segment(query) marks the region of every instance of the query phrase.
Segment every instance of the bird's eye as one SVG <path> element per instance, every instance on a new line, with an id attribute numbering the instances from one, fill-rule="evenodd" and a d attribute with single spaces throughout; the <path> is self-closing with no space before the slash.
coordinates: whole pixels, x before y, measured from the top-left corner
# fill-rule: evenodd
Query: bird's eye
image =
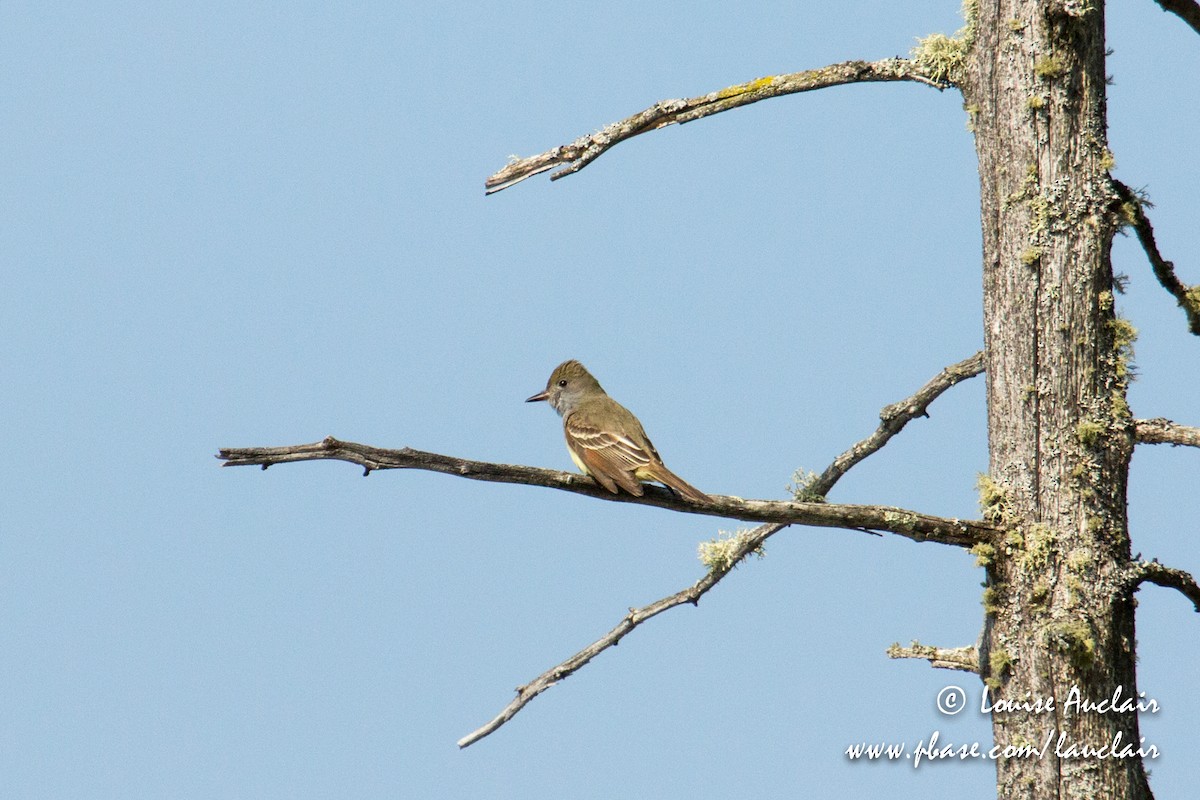
<path id="1" fill-rule="evenodd" d="M 566 379 L 561 379 L 558 383 L 559 388 L 560 387 L 564 387 L 568 384 Z"/>

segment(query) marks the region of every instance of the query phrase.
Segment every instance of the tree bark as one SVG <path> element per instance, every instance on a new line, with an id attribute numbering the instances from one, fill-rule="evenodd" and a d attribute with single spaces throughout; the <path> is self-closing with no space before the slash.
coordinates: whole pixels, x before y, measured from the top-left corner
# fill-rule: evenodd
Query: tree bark
<path id="1" fill-rule="evenodd" d="M 988 574 L 980 665 L 992 701 L 1054 703 L 1052 712 L 992 711 L 995 746 L 1047 748 L 1040 756 L 1001 758 L 997 763 L 997 795 L 1004 798 L 1151 798 L 1140 756 L 1085 756 L 1069 747 L 1140 747 L 1136 710 L 1085 712 L 1072 702 L 1136 697 L 1134 601 L 1126 575 L 1131 559 L 1126 512 L 1126 488 L 1134 427 L 1125 398 L 1128 348 L 1133 329 L 1114 315 L 1110 245 L 1118 224 L 1106 139 L 1104 14 L 1100 0 L 990 0 L 968 9 L 967 52 L 959 82 L 974 131 L 980 170 L 990 475 L 980 482 L 986 514 L 1007 529 L 1002 541 L 981 555 Z"/>

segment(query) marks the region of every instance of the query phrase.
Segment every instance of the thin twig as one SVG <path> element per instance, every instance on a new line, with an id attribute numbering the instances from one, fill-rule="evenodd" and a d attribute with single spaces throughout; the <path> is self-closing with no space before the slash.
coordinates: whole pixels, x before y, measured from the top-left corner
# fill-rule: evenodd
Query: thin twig
<path id="1" fill-rule="evenodd" d="M 1187 286 L 1180 281 L 1175 272 L 1174 264 L 1164 259 L 1157 247 L 1153 228 L 1145 212 L 1146 201 L 1124 183 L 1114 180 L 1113 185 L 1122 203 L 1122 211 L 1132 226 L 1150 262 L 1157 280 L 1176 300 L 1187 316 L 1190 332 L 1200 337 L 1200 286 Z"/>
<path id="2" fill-rule="evenodd" d="M 930 541 L 967 547 L 989 538 L 997 529 L 992 523 L 945 518 L 887 506 L 810 503 L 791 501 L 747 500 L 735 496 L 710 495 L 711 502 L 697 503 L 680 497 L 665 488 L 645 485 L 643 496 L 611 493 L 584 475 L 525 466 L 475 461 L 407 448 L 383 449 L 328 437 L 320 442 L 290 446 L 222 449 L 217 456 L 228 466 L 258 465 L 264 467 L 289 462 L 334 459 L 361 465 L 366 475 L 375 470 L 413 468 L 449 474 L 471 479 L 548 487 L 612 501 L 655 506 L 681 512 L 749 521 L 886 531 L 917 541 Z"/>
<path id="3" fill-rule="evenodd" d="M 1156 418 L 1135 421 L 1135 438 L 1138 443 L 1153 444 L 1169 444 L 1173 446 L 1185 446 L 1200 447 L 1200 428 L 1180 425 L 1164 418 Z"/>
<path id="4" fill-rule="evenodd" d="M 1165 11 L 1176 14 L 1195 31 L 1200 35 L 1200 5 L 1192 0 L 1156 0 L 1157 4 Z"/>
<path id="5" fill-rule="evenodd" d="M 909 398 L 885 407 L 879 414 L 881 423 L 874 433 L 856 444 L 836 458 L 823 473 L 805 488 L 816 495 L 825 496 L 837 481 L 854 466 L 881 448 L 915 418 L 928 416 L 927 410 L 932 401 L 958 382 L 978 375 L 984 371 L 984 355 L 982 350 L 967 359 L 947 367 Z"/>
<path id="6" fill-rule="evenodd" d="M 970 672 L 978 674 L 980 669 L 978 648 L 974 646 L 967 646 L 955 648 L 943 648 L 926 645 L 913 641 L 909 647 L 903 647 L 896 642 L 888 648 L 887 655 L 894 659 L 920 659 L 929 661 L 932 667 Z"/>
<path id="7" fill-rule="evenodd" d="M 1184 570 L 1168 567 L 1156 561 L 1142 561 L 1134 564 L 1133 578 L 1135 587 L 1143 583 L 1152 583 L 1159 586 L 1176 589 L 1193 602 L 1196 611 L 1200 614 L 1200 587 L 1193 576 Z"/>
<path id="8" fill-rule="evenodd" d="M 722 568 L 711 570 L 695 584 L 639 609 L 633 609 L 608 633 L 568 659 L 543 673 L 528 684 L 518 687 L 516 697 L 491 721 L 459 740 L 457 744 L 461 748 L 468 746 L 490 734 L 518 713 L 528 702 L 547 689 L 580 669 L 601 652 L 619 643 L 622 638 L 643 623 L 671 608 L 685 604 L 697 605 L 701 597 L 712 588 L 747 555 L 760 547 L 767 538 L 787 526 L 782 524 L 768 524 L 742 535 L 739 547 L 743 552 L 742 557 L 729 560 Z"/>
<path id="9" fill-rule="evenodd" d="M 485 192 L 489 194 L 500 191 L 544 171 L 562 167 L 550 177 L 554 180 L 579 171 L 616 144 L 646 132 L 677 123 L 681 124 L 770 98 L 851 83 L 897 81 L 919 82 L 942 90 L 950 85 L 934 79 L 916 62 L 898 57 L 873 62 L 847 61 L 816 69 L 762 78 L 689 99 L 665 100 L 625 119 L 611 124 L 599 131 L 535 156 L 515 159 L 485 181 Z"/>

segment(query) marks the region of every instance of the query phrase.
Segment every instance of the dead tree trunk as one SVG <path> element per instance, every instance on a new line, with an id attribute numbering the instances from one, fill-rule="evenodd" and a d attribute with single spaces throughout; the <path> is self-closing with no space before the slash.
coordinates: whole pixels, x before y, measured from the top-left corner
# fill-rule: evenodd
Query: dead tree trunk
<path id="1" fill-rule="evenodd" d="M 1039 755 L 998 760 L 998 795 L 1005 798 L 1151 798 L 1137 749 L 1140 741 L 1136 710 L 1087 712 L 1071 700 L 1136 699 L 1134 606 L 1125 492 L 1135 430 L 1126 400 L 1126 356 L 1133 329 L 1114 314 L 1110 242 L 1121 221 L 1109 169 L 1113 163 L 1106 144 L 1104 15 L 1102 4 L 1071 0 L 1000 0 L 979 5 L 961 84 L 974 131 L 980 171 L 990 474 L 982 487 L 990 518 L 1007 528 L 1003 541 L 980 553 L 988 568 L 981 670 L 994 701 L 1054 701 L 1052 712 L 992 712 L 996 746 L 1047 748 Z M 1084 755 L 1078 748 L 1116 748 L 1111 756 Z"/>

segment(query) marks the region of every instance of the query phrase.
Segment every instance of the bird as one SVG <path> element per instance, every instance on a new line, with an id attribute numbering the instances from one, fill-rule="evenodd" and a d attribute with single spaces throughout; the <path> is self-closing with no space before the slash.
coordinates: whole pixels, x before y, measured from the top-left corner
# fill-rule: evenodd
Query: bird
<path id="1" fill-rule="evenodd" d="M 568 452 L 578 468 L 611 493 L 616 494 L 621 490 L 640 497 L 645 493 L 641 481 L 654 481 L 665 485 L 677 495 L 695 503 L 710 503 L 711 498 L 682 479 L 666 467 L 636 416 L 609 396 L 597 381 L 578 360 L 566 360 L 554 369 L 544 390 L 528 398 L 526 402 L 547 401 L 562 418 Z"/>

